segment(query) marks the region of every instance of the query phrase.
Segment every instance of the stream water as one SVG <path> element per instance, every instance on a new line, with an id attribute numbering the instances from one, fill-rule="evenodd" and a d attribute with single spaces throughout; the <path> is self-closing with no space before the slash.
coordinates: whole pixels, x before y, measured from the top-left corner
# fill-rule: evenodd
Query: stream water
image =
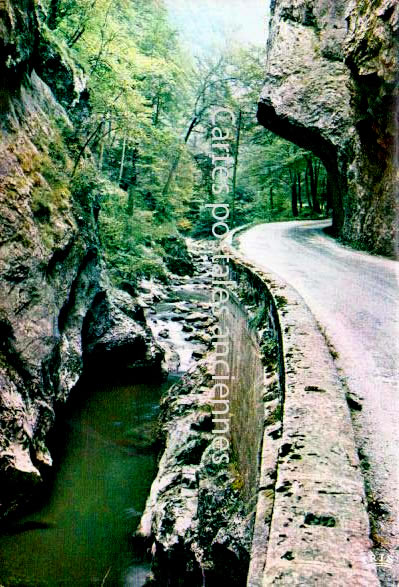
<path id="1" fill-rule="evenodd" d="M 162 386 L 143 384 L 117 386 L 85 384 L 70 403 L 63 430 L 57 429 L 57 445 L 64 448 L 57 458 L 58 464 L 52 489 L 44 504 L 0 537 L 0 584 L 4 586 L 107 585 L 122 585 L 140 587 L 149 569 L 135 558 L 129 537 L 136 528 L 157 468 L 156 451 L 150 446 L 150 438 L 153 438 Z M 47 524 L 49 528 L 26 530 L 26 521 Z M 170 380 L 163 385 L 171 385 Z"/>

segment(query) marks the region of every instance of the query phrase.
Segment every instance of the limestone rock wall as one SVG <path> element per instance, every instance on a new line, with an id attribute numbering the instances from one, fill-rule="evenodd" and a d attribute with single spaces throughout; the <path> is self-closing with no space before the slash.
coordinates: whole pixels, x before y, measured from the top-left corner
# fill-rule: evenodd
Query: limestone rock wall
<path id="1" fill-rule="evenodd" d="M 267 128 L 302 147 L 312 151 L 321 158 L 327 170 L 333 201 L 333 220 L 336 232 L 349 242 L 377 253 L 392 255 L 394 250 L 396 206 L 394 188 L 396 120 L 395 78 L 397 70 L 398 5 L 394 0 L 380 0 L 372 4 L 363 0 L 351 1 L 345 0 L 272 0 L 270 30 L 265 84 L 259 104 L 258 119 Z"/>
<path id="2" fill-rule="evenodd" d="M 211 402 L 212 371 L 211 360 L 205 358 L 194 371 L 188 371 L 178 383 L 170 388 L 161 403 L 161 417 L 160 434 L 163 446 L 157 476 L 153 483 L 137 533 L 137 538 L 152 555 L 152 569 L 156 586 L 189 585 L 194 586 L 224 584 L 239 586 L 245 584 L 249 560 L 252 521 L 246 504 L 242 499 L 232 467 L 223 463 L 215 464 L 213 457 L 219 454 L 213 446 Z"/>
<path id="3" fill-rule="evenodd" d="M 64 402 L 82 373 L 84 354 L 106 350 L 114 358 L 118 355 L 118 367 L 123 367 L 123 356 L 131 367 L 136 361 L 160 366 L 161 358 L 143 321 L 134 299 L 126 293 L 111 291 L 104 273 L 97 231 L 98 201 L 95 182 L 78 173 L 72 182 L 73 155 L 69 144 L 73 126 L 64 108 L 56 98 L 57 76 L 53 69 L 54 94 L 33 68 L 39 63 L 44 72 L 46 61 L 42 59 L 46 44 L 36 13 L 37 4 L 30 0 L 18 1 L 7 0 L 0 5 L 1 80 L 0 97 L 0 278 L 0 517 L 12 511 L 22 502 L 29 498 L 52 461 L 46 443 L 47 433 L 54 423 L 57 405 Z M 56 47 L 50 46 L 45 54 L 53 56 L 53 66 L 61 62 L 60 77 L 64 81 L 69 104 L 77 100 L 83 77 L 60 55 L 55 59 Z M 98 309 L 100 299 L 103 311 L 100 324 Z M 130 348 L 129 356 L 122 350 Z"/>
<path id="4" fill-rule="evenodd" d="M 347 13 L 348 32 L 345 42 L 345 62 L 350 71 L 351 81 L 351 104 L 358 138 L 354 143 L 354 157 L 350 164 L 348 176 L 348 195 L 347 199 L 348 219 L 341 233 L 346 240 L 359 242 L 370 250 L 385 253 L 395 253 L 394 246 L 396 239 L 397 216 L 398 122 L 398 92 L 397 94 L 399 35 L 399 6 L 395 0 L 383 0 L 377 3 L 359 2 L 351 4 Z"/>

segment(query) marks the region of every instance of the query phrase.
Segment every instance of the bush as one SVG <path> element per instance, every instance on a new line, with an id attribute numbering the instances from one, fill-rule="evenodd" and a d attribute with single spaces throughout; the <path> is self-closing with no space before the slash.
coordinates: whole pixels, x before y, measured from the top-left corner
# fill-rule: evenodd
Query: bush
<path id="1" fill-rule="evenodd" d="M 212 228 L 215 221 L 212 215 L 211 209 L 203 207 L 200 211 L 198 219 L 193 229 L 192 234 L 193 238 L 215 238 L 212 233 Z"/>

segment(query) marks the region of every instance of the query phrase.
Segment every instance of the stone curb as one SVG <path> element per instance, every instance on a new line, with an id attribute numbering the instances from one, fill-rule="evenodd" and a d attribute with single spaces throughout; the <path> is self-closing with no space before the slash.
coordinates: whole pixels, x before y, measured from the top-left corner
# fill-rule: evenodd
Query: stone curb
<path id="1" fill-rule="evenodd" d="M 281 301 L 279 315 L 283 339 L 283 351 L 285 370 L 285 398 L 283 416 L 283 431 L 278 460 L 276 486 L 270 530 L 265 528 L 266 523 L 262 505 L 265 488 L 260 487 L 259 492 L 250 570 L 247 585 L 251 587 L 268 586 L 371 587 L 380 585 L 371 549 L 370 532 L 363 478 L 360 470 L 350 414 L 342 384 L 324 338 L 312 314 L 299 294 L 275 275 L 260 271 L 232 246 L 232 237 L 244 229 L 240 228 L 230 233 L 221 243 L 224 254 L 228 254 L 237 269 L 249 270 L 261 279 L 266 290 Z M 269 468 L 267 456 L 269 438 L 265 437 L 261 465 L 261 479 Z M 262 551 L 256 536 L 269 536 Z"/>

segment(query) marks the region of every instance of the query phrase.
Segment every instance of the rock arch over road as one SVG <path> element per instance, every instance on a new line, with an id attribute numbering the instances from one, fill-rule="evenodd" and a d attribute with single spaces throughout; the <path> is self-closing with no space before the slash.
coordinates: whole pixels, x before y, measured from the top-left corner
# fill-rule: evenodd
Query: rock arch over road
<path id="1" fill-rule="evenodd" d="M 333 203 L 333 221 L 335 232 L 348 242 L 366 250 L 391 256 L 395 254 L 395 220 L 396 216 L 394 151 L 397 146 L 397 97 L 396 93 L 399 6 L 395 0 L 386 0 L 374 3 L 352 2 L 348 0 L 299 0 L 294 3 L 287 0 L 274 0 L 271 4 L 271 15 L 265 83 L 259 103 L 258 120 L 266 128 L 303 148 L 310 150 L 323 161 L 327 171 Z"/>

